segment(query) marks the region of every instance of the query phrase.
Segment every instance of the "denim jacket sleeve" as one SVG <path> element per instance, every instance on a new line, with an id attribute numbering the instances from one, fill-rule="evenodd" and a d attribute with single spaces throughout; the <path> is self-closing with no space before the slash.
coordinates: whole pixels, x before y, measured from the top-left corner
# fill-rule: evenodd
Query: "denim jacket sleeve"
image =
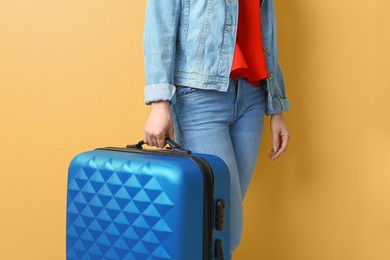
<path id="1" fill-rule="evenodd" d="M 146 86 L 144 90 L 144 101 L 147 105 L 154 101 L 167 100 L 174 102 L 175 96 L 175 86 L 173 85 L 174 77 L 175 59 L 177 30 L 179 21 L 180 9 L 180 0 L 160 1 L 162 0 L 147 0 L 146 17 L 144 31 L 143 49 L 144 55 L 144 62 L 146 77 Z"/>
<path id="2" fill-rule="evenodd" d="M 265 89 L 267 93 L 267 99 L 265 111 L 265 115 L 270 115 L 288 111 L 290 107 L 288 99 L 286 98 L 284 81 L 282 73 L 279 64 L 277 64 L 274 74 L 269 74 L 273 76 L 266 80 Z"/>
<path id="3" fill-rule="evenodd" d="M 270 115 L 280 113 L 289 110 L 290 106 L 287 98 L 286 99 L 285 86 L 283 77 L 278 61 L 278 49 L 276 27 L 276 20 L 274 4 L 274 0 L 263 0 L 263 4 L 261 8 L 261 14 L 263 30 L 263 42 L 265 49 L 265 54 L 267 62 L 267 68 L 269 73 L 269 77 L 266 81 L 265 89 L 267 93 L 267 102 L 265 111 L 266 115 Z"/>

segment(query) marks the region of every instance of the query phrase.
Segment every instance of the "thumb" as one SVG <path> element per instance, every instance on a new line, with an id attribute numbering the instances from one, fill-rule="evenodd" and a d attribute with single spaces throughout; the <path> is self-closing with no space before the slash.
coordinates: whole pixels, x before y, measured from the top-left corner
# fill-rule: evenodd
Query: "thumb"
<path id="1" fill-rule="evenodd" d="M 172 139 L 170 140 L 174 140 L 174 129 L 172 126 L 167 132 L 167 138 Z"/>
<path id="2" fill-rule="evenodd" d="M 273 147 L 272 151 L 275 153 L 279 150 L 280 146 L 280 137 L 279 132 L 274 132 L 273 135 Z"/>
<path id="3" fill-rule="evenodd" d="M 276 155 L 280 147 L 280 140 L 279 136 L 280 137 L 278 133 L 273 132 L 273 147 L 270 154 L 269 153 L 269 157 L 270 157 L 272 161 L 276 160 Z"/>

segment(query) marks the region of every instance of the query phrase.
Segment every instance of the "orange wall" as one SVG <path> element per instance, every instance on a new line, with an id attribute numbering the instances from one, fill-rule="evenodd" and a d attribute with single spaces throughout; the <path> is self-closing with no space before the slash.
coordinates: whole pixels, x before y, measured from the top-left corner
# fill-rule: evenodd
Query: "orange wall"
<path id="1" fill-rule="evenodd" d="M 277 0 L 280 53 L 280 62 L 283 68 L 292 109 L 286 116 L 292 136 L 289 152 L 273 164 L 265 158 L 271 146 L 270 133 L 266 131 L 253 183 L 245 201 L 246 223 L 242 244 L 235 254 L 235 259 L 300 260 L 390 260 L 390 192 L 388 188 L 390 181 L 390 143 L 389 74 L 390 18 L 387 14 L 390 4 L 384 0 L 355 2 L 351 0 L 318 2 L 306 0 L 286 1 Z M 142 41 L 145 1 L 83 1 L 16 0 L 0 2 L 0 104 L 1 140 L 0 160 L 1 164 L 0 185 L 0 259 L 65 259 L 65 219 L 67 166 L 72 157 L 79 152 L 102 146 L 119 146 L 141 140 L 143 125 L 150 109 L 143 105 L 143 77 Z"/>

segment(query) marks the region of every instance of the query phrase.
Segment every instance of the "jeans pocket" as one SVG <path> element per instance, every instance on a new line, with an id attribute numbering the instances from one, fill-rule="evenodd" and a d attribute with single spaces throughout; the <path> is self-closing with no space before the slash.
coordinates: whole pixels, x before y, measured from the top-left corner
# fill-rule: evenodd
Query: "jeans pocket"
<path id="1" fill-rule="evenodd" d="M 183 86 L 176 86 L 176 97 L 179 98 L 183 98 L 187 97 L 192 96 L 198 92 L 200 90 L 196 88 L 194 88 Z"/>

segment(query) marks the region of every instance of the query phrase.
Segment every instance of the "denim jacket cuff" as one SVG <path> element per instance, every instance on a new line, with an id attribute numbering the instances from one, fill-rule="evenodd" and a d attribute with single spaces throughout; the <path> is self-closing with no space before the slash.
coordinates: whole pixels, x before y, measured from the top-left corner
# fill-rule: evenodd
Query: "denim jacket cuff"
<path id="1" fill-rule="evenodd" d="M 152 85 L 147 85 L 144 90 L 144 103 L 148 105 L 152 102 L 157 101 L 170 101 L 171 104 L 174 104 L 176 100 L 175 90 L 175 86 L 170 84 L 150 84 Z"/>
<path id="2" fill-rule="evenodd" d="M 276 97 L 271 100 L 270 100 L 266 106 L 265 112 L 267 116 L 274 114 L 276 114 L 288 111 L 290 109 L 290 105 L 288 99 L 286 98 L 283 99 L 281 98 Z"/>

